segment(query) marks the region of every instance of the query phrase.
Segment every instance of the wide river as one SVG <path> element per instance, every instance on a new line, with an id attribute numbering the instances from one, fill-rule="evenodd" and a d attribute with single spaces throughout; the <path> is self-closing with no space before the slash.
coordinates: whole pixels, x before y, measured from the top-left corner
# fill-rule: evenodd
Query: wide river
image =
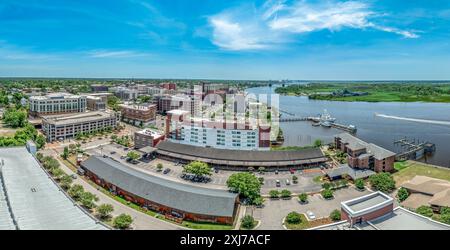
<path id="1" fill-rule="evenodd" d="M 358 130 L 356 136 L 366 141 L 379 145 L 395 152 L 401 152 L 401 146 L 394 145 L 394 141 L 405 137 L 411 140 L 420 141 L 428 141 L 436 144 L 437 151 L 433 156 L 423 160 L 429 163 L 447 167 L 450 167 L 450 104 L 438 103 L 424 103 L 418 102 L 410 103 L 388 102 L 371 103 L 365 102 L 346 102 L 311 100 L 304 96 L 283 96 L 279 95 L 280 109 L 302 117 L 322 114 L 325 108 L 333 117 L 337 118 L 337 123 L 355 125 Z M 333 128 L 313 127 L 310 122 L 289 122 L 280 124 L 285 136 L 285 146 L 302 146 L 312 144 L 317 138 L 327 142 L 331 142 L 334 135 L 343 132 Z M 271 87 L 260 87 L 247 89 L 247 93 L 260 94 L 275 94 L 275 86 Z M 284 117 L 289 116 L 283 113 Z"/>

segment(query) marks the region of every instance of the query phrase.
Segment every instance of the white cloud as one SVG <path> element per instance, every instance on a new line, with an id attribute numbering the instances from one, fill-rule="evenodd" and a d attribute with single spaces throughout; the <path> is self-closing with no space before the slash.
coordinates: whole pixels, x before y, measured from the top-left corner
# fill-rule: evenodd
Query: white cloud
<path id="1" fill-rule="evenodd" d="M 139 57 L 150 56 L 150 54 L 141 52 L 126 50 L 116 50 L 118 51 L 110 50 L 95 50 L 91 51 L 88 51 L 87 53 L 89 57 L 94 58 L 122 58 Z"/>
<path id="2" fill-rule="evenodd" d="M 221 48 L 227 50 L 251 50 L 266 49 L 290 41 L 294 34 L 301 34 L 324 30 L 337 31 L 345 28 L 360 29 L 375 29 L 380 31 L 392 33 L 408 38 L 418 38 L 419 36 L 413 31 L 408 31 L 393 27 L 377 25 L 375 19 L 381 15 L 371 10 L 369 5 L 364 2 L 358 1 L 330 1 L 323 3 L 309 3 L 306 1 L 299 1 L 289 4 L 285 1 L 267 0 L 261 8 L 257 8 L 253 11 L 246 5 L 240 8 L 225 11 L 209 18 L 209 23 L 213 29 L 212 42 Z"/>

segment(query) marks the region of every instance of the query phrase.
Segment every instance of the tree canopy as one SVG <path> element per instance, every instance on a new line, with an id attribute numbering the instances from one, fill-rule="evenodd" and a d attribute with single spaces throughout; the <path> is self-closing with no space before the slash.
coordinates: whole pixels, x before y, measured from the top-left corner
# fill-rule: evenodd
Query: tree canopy
<path id="1" fill-rule="evenodd" d="M 227 185 L 230 190 L 234 192 L 238 192 L 241 195 L 247 198 L 248 198 L 253 202 L 256 198 L 260 197 L 260 191 L 261 185 L 259 180 L 258 179 L 254 174 L 246 172 L 242 172 L 240 173 L 236 173 L 231 175 L 227 181 Z"/>
<path id="2" fill-rule="evenodd" d="M 204 163 L 205 162 L 194 161 L 185 166 L 183 172 L 185 173 L 189 173 L 199 177 L 208 176 L 212 175 L 212 173 L 211 169 L 208 164 Z"/>
<path id="3" fill-rule="evenodd" d="M 369 177 L 369 180 L 372 187 L 378 191 L 390 193 L 391 192 L 395 189 L 395 182 L 391 174 L 389 173 L 379 173 Z"/>

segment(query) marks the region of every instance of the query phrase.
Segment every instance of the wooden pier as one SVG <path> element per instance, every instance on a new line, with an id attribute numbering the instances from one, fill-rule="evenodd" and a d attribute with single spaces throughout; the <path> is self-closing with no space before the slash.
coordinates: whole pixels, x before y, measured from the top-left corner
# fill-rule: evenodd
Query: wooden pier
<path id="1" fill-rule="evenodd" d="M 396 160 L 400 161 L 409 160 L 416 160 L 420 159 L 424 157 L 428 154 L 432 154 L 435 152 L 436 148 L 435 144 L 428 142 L 416 142 L 415 139 L 411 141 L 405 138 L 398 140 L 394 141 L 394 145 L 398 145 L 402 147 L 403 150 L 404 151 L 396 155 Z"/>
<path id="2" fill-rule="evenodd" d="M 287 118 L 279 118 L 278 121 L 281 122 L 291 122 L 308 121 L 316 123 L 320 123 L 320 118 L 318 117 L 291 117 Z M 357 132 L 357 128 L 353 126 L 349 125 L 345 125 L 333 122 L 328 124 L 330 125 L 329 126 L 334 128 L 348 132 L 354 134 Z"/>

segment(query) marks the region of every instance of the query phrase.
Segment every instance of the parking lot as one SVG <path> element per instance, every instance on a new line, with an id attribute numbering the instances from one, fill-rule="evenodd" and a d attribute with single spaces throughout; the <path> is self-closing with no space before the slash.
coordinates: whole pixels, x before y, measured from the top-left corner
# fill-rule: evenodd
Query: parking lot
<path id="1" fill-rule="evenodd" d="M 261 224 L 258 228 L 258 230 L 283 230 L 282 222 L 283 218 L 287 216 L 287 214 L 293 211 L 301 213 L 305 213 L 308 211 L 312 211 L 318 220 L 318 218 L 328 217 L 334 209 L 340 209 L 340 202 L 359 197 L 370 193 L 367 191 L 358 191 L 352 187 L 347 188 L 335 191 L 333 200 L 325 200 L 322 196 L 318 194 L 308 197 L 309 201 L 307 204 L 301 204 L 296 197 L 289 200 L 277 199 L 279 200 L 266 199 L 264 208 L 246 208 L 249 209 L 253 209 L 252 212 L 255 219 L 260 220 Z"/>
<path id="2" fill-rule="evenodd" d="M 89 149 L 86 152 L 92 155 L 106 155 L 115 159 L 125 164 L 153 175 L 156 175 L 171 180 L 204 187 L 219 189 L 226 189 L 226 182 L 228 179 L 236 171 L 228 171 L 220 170 L 214 171 L 208 183 L 194 182 L 187 180 L 181 178 L 183 171 L 183 165 L 160 159 L 139 160 L 135 165 L 126 161 L 126 155 L 131 149 L 127 149 L 121 145 L 113 144 L 109 144 Z M 268 194 L 271 189 L 287 189 L 294 193 L 309 192 L 314 192 L 321 189 L 321 183 L 314 183 L 314 177 L 323 174 L 318 168 L 316 171 L 312 170 L 307 170 L 303 171 L 297 170 L 293 173 L 286 171 L 273 172 L 255 173 L 256 176 L 264 178 L 264 184 L 261 190 L 262 194 Z M 170 169 L 170 172 L 165 174 L 164 171 L 158 171 L 157 166 L 160 162 L 163 166 L 163 170 Z M 295 175 L 298 179 L 298 183 L 294 184 L 291 178 Z M 279 180 L 280 186 L 277 188 L 277 180 Z M 289 185 L 287 185 L 286 180 L 289 180 Z"/>

